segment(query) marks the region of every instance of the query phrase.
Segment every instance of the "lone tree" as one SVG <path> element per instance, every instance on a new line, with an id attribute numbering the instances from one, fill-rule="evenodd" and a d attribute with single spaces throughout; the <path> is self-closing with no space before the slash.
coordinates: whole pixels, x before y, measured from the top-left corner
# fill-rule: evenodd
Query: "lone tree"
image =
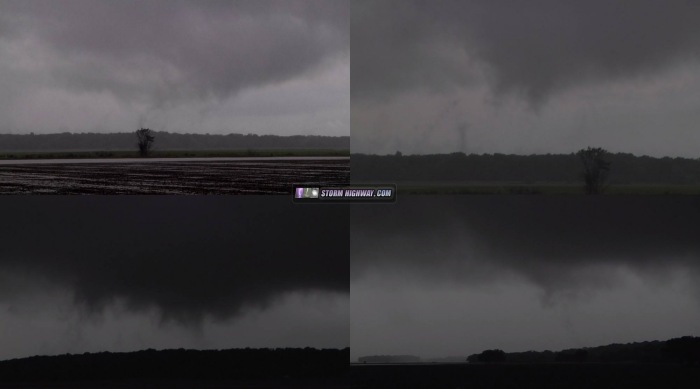
<path id="1" fill-rule="evenodd" d="M 608 152 L 601 148 L 593 148 L 589 147 L 576 152 L 583 164 L 584 168 L 583 176 L 585 184 L 585 190 L 586 194 L 601 194 L 605 188 L 605 184 L 610 170 L 610 162 L 606 161 L 603 159 Z"/>
<path id="2" fill-rule="evenodd" d="M 139 152 L 141 157 L 147 157 L 153 145 L 154 140 L 154 136 L 152 134 L 151 130 L 147 128 L 142 128 L 138 130 L 137 129 L 136 134 L 138 141 Z"/>

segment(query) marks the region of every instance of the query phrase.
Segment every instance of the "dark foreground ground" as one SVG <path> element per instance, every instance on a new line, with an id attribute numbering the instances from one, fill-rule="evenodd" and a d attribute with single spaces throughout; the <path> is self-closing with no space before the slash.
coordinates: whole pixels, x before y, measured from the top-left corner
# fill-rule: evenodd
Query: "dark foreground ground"
<path id="1" fill-rule="evenodd" d="M 200 351 L 196 350 L 148 350 L 126 353 L 88 353 L 76 355 L 40 356 L 4 361 L 0 361 L 0 387 L 59 387 L 63 388 L 82 387 L 163 387 L 250 388 L 254 389 L 263 388 L 348 388 L 347 364 L 349 349 L 306 349 L 241 349 Z"/>
<path id="2" fill-rule="evenodd" d="M 347 378 L 284 378 L 262 379 L 170 379 L 145 379 L 78 381 L 68 380 L 59 382 L 51 381 L 46 381 L 0 384 L 1 388 L 178 388 L 199 388 L 262 389 L 348 389 Z"/>
<path id="3" fill-rule="evenodd" d="M 292 185 L 307 183 L 321 186 L 328 185 L 347 185 L 350 177 L 349 159 L 345 158 L 324 158 L 268 159 L 261 158 L 244 160 L 176 161 L 118 162 L 112 163 L 96 161 L 87 163 L 25 163 L 0 165 L 0 194 L 280 194 L 290 194 Z"/>
<path id="4" fill-rule="evenodd" d="M 700 366 L 685 366 L 681 364 L 612 364 L 559 363 L 555 364 L 429 364 L 407 365 L 353 365 L 350 369 L 351 388 L 400 388 L 404 389 L 423 388 L 448 388 L 452 389 L 493 388 L 695 388 L 700 381 Z"/>

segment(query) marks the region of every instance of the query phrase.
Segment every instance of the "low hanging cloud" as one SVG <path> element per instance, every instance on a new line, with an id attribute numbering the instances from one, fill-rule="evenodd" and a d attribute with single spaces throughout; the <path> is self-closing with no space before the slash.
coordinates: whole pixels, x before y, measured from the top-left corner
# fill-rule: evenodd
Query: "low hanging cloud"
<path id="1" fill-rule="evenodd" d="M 96 315 L 117 301 L 131 311 L 140 312 L 155 308 L 166 320 L 171 319 L 188 324 L 196 324 L 206 317 L 225 319 L 240 316 L 249 308 L 262 309 L 292 293 L 348 293 L 348 251 L 349 217 L 346 206 L 312 207 L 296 207 L 286 197 L 253 196 L 244 198 L 223 197 L 211 198 L 140 197 L 136 198 L 39 198 L 21 197 L 5 199 L 0 206 L 5 221 L 0 228 L 0 279 L 14 281 L 0 286 L 0 300 L 13 299 L 23 293 L 40 292 L 57 287 L 69 290 L 77 303 Z M 328 228 L 310 228 L 322 225 Z"/>
<path id="2" fill-rule="evenodd" d="M 601 197 L 443 196 L 437 197 L 405 196 L 395 206 L 372 209 L 356 207 L 351 211 L 351 277 L 353 282 L 376 273 L 403 277 L 407 284 L 417 281 L 432 285 L 458 284 L 477 285 L 511 277 L 523 278 L 542 289 L 547 300 L 563 294 L 574 296 L 582 291 L 599 288 L 612 288 L 620 279 L 621 272 L 633 272 L 650 281 L 662 284 L 671 279 L 680 271 L 695 279 L 700 278 L 700 246 L 697 221 L 700 216 L 700 203 L 693 197 Z"/>
<path id="3" fill-rule="evenodd" d="M 76 92 L 109 92 L 122 101 L 146 103 L 156 108 L 183 102 L 211 99 L 227 99 L 244 90 L 282 82 L 313 73 L 323 67 L 349 55 L 349 6 L 347 1 L 201 1 L 94 1 L 72 0 L 59 2 L 37 0 L 24 2 L 0 1 L 0 49 L 4 49 L 6 58 L 0 65 L 3 77 L 33 78 L 43 88 L 49 87 Z M 21 90 L 29 88 L 25 82 Z"/>
<path id="4" fill-rule="evenodd" d="M 555 93 L 586 84 L 651 75 L 688 61 L 697 61 L 700 42 L 700 7 L 685 1 L 665 2 L 651 0 L 610 2 L 592 2 L 543 0 L 539 1 L 409 1 L 360 1 L 352 1 L 352 101 L 386 100 L 418 90 L 438 93 L 471 86 L 484 78 L 497 96 L 512 93 L 526 98 L 534 107 L 547 100 Z"/>

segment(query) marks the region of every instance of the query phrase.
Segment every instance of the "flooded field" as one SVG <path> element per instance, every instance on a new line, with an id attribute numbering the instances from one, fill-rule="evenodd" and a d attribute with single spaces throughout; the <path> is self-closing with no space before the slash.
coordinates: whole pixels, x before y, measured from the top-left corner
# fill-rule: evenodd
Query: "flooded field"
<path id="1" fill-rule="evenodd" d="M 233 158 L 189 159 L 183 158 L 139 160 L 53 160 L 31 161 L 3 161 L 0 165 L 0 194 L 289 194 L 293 184 L 338 185 L 347 185 L 349 181 L 349 157 L 273 157 L 269 158 Z"/>

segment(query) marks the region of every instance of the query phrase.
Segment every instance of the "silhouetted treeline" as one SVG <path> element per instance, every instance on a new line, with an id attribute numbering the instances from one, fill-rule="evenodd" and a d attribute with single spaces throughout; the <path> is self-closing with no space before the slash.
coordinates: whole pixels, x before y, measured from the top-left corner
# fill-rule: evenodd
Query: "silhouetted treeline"
<path id="1" fill-rule="evenodd" d="M 507 182 L 527 184 L 544 183 L 562 183 L 579 184 L 583 182 L 583 168 L 579 157 L 575 154 L 511 155 L 500 154 L 466 155 L 462 153 L 423 155 L 402 155 L 398 154 L 386 156 L 355 154 L 351 154 L 351 177 L 354 182 L 370 182 L 375 181 L 390 182 Z M 607 154 L 606 159 L 610 164 L 608 181 L 611 185 L 620 184 L 700 184 L 700 159 L 637 156 L 627 153 Z"/>
<path id="2" fill-rule="evenodd" d="M 358 358 L 358 362 L 363 363 L 417 363 L 421 361 L 420 357 L 411 355 L 376 355 L 374 356 L 366 356 Z"/>
<path id="3" fill-rule="evenodd" d="M 482 353 L 470 355 L 467 359 L 469 363 L 490 363 L 494 362 L 525 363 L 585 362 L 596 363 L 672 363 L 695 364 L 700 363 L 700 337 L 687 336 L 666 341 L 653 341 L 622 344 L 614 344 L 589 348 L 569 349 L 556 352 L 547 350 L 539 352 L 534 351 L 506 353 L 500 350 L 486 350 Z"/>
<path id="4" fill-rule="evenodd" d="M 122 353 L 103 352 L 99 353 L 70 354 L 55 356 L 37 356 L 0 362 L 0 382 L 12 382 L 122 380 L 191 380 L 272 379 L 302 379 L 332 377 L 344 377 L 347 373 L 350 348 L 340 349 L 286 348 L 270 349 L 247 349 L 211 350 L 202 351 L 181 349 L 156 351 L 151 349 L 143 351 Z"/>
<path id="5" fill-rule="evenodd" d="M 159 150 L 225 150 L 248 149 L 350 149 L 350 141 L 348 136 L 340 137 L 301 135 L 290 136 L 229 134 L 225 135 L 207 134 L 185 134 L 154 131 L 155 143 L 155 148 Z M 84 151 L 107 150 L 137 150 L 137 139 L 134 132 L 116 133 L 69 133 L 65 132 L 53 134 L 20 135 L 16 134 L 0 134 L 0 151 Z"/>
<path id="6" fill-rule="evenodd" d="M 506 358 L 506 354 L 503 350 L 497 349 L 490 349 L 484 351 L 479 354 L 474 354 L 468 357 L 468 361 L 474 363 L 472 362 L 489 363 L 496 363 L 505 362 L 507 357 Z"/>

